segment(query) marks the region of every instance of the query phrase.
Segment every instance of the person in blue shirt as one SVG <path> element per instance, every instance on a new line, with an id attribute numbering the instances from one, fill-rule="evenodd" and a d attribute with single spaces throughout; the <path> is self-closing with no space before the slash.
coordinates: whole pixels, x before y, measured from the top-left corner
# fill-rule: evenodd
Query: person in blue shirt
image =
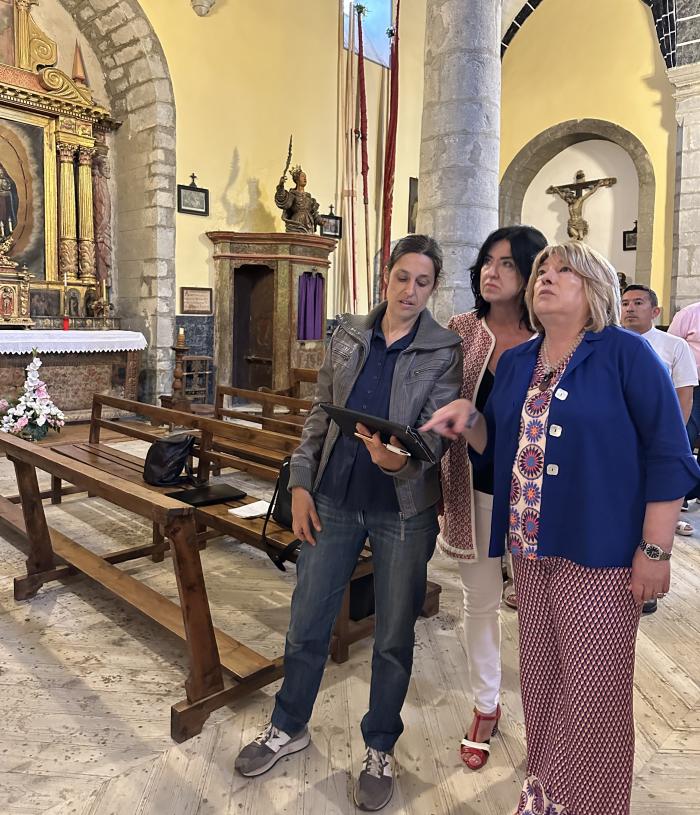
<path id="1" fill-rule="evenodd" d="M 271 768 L 281 757 L 304 749 L 310 742 L 308 726 L 327 658 L 332 628 L 348 583 L 367 538 L 371 543 L 374 578 L 375 628 L 369 706 L 361 725 L 367 753 L 354 790 L 354 801 L 361 810 L 375 811 L 388 804 L 393 792 L 393 748 L 404 727 L 400 715 L 412 671 L 415 623 L 425 598 L 428 562 L 434 550 L 438 528 L 436 507 L 440 498 L 439 461 L 448 443 L 436 433 L 423 436 L 436 464 L 429 464 L 390 450 L 363 425 L 357 424 L 359 438 L 342 436 L 320 404 L 329 403 L 415 427 L 458 396 L 462 377 L 460 337 L 439 325 L 425 306 L 436 287 L 443 259 L 437 242 L 425 235 L 410 235 L 397 243 L 387 264 L 387 299 L 367 315 L 341 315 L 319 373 L 316 395 L 299 444 L 291 459 L 289 484 L 292 495 L 293 532 L 302 543 L 285 650 L 284 677 L 269 723 L 258 737 L 241 751 L 234 766 L 243 776 L 256 776 Z"/>
<path id="2" fill-rule="evenodd" d="M 454 438 L 465 435 L 475 467 L 494 461 L 494 498 L 489 556 L 499 557 L 507 544 L 512 553 L 519 614 L 521 687 L 525 717 L 528 772 L 516 812 L 628 815 L 634 755 L 634 727 L 632 703 L 635 641 L 642 603 L 668 593 L 673 535 L 682 498 L 700 477 L 700 469 L 692 456 L 672 381 L 654 351 L 640 336 L 619 327 L 620 297 L 616 272 L 606 259 L 581 242 L 546 247 L 535 260 L 525 299 L 539 338 L 503 353 L 496 372 L 494 387 L 482 415 L 468 400 L 457 400 L 437 412 L 423 428 Z"/>

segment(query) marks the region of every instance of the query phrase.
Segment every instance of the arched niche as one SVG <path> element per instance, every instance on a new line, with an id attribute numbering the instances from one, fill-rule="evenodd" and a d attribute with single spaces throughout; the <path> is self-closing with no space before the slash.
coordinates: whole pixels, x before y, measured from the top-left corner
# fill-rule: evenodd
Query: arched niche
<path id="1" fill-rule="evenodd" d="M 613 123 L 596 119 L 568 120 L 549 128 L 536 136 L 519 151 L 507 167 L 500 184 L 499 207 L 500 224 L 521 224 L 522 206 L 525 193 L 536 175 L 548 161 L 567 147 L 585 141 L 599 139 L 613 142 L 625 150 L 634 163 L 639 183 L 638 230 L 634 281 L 649 285 L 651 277 L 651 256 L 654 220 L 655 184 L 654 172 L 648 153 L 639 139 L 627 130 Z"/>

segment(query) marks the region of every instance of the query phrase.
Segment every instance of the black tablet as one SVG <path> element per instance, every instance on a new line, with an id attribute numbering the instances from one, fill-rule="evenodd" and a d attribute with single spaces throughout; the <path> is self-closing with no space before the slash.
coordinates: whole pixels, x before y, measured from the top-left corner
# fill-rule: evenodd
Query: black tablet
<path id="1" fill-rule="evenodd" d="M 343 434 L 347 436 L 354 436 L 356 432 L 356 424 L 360 423 L 367 427 L 372 433 L 379 432 L 383 442 L 388 444 L 392 435 L 398 439 L 402 447 L 414 458 L 434 464 L 436 461 L 432 452 L 416 429 L 410 426 L 403 425 L 357 411 L 339 407 L 330 403 L 321 403 L 321 407 L 339 426 Z"/>
<path id="2" fill-rule="evenodd" d="M 220 483 L 212 485 L 204 485 L 190 489 L 182 490 L 170 493 L 166 493 L 167 497 L 171 497 L 196 507 L 206 506 L 233 500 L 239 500 L 247 495 L 245 492 L 227 483 Z"/>

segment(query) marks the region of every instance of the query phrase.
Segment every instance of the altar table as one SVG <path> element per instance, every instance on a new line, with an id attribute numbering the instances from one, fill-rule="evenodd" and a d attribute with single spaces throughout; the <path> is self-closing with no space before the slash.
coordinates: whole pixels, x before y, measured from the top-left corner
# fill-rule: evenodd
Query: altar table
<path id="1" fill-rule="evenodd" d="M 141 351 L 147 347 L 146 339 L 140 332 L 115 330 L 0 330 L 0 397 L 7 399 L 16 398 L 22 390 L 26 366 L 31 360 L 31 353 L 34 348 L 42 362 L 40 377 L 46 382 L 51 399 L 65 413 L 68 421 L 90 418 L 92 395 L 96 393 L 137 400 Z"/>

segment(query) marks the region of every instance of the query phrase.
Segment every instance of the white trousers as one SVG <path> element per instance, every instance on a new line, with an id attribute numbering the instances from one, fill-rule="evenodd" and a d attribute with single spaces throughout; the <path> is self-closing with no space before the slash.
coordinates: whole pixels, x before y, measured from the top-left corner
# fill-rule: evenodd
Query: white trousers
<path id="1" fill-rule="evenodd" d="M 488 557 L 493 496 L 475 491 L 474 496 L 475 523 L 474 536 L 478 557 L 476 562 L 459 561 L 464 597 L 464 641 L 468 664 L 468 678 L 476 709 L 486 714 L 495 712 L 498 704 L 501 679 L 500 640 L 500 612 L 503 581 L 500 557 L 492 558 Z"/>

